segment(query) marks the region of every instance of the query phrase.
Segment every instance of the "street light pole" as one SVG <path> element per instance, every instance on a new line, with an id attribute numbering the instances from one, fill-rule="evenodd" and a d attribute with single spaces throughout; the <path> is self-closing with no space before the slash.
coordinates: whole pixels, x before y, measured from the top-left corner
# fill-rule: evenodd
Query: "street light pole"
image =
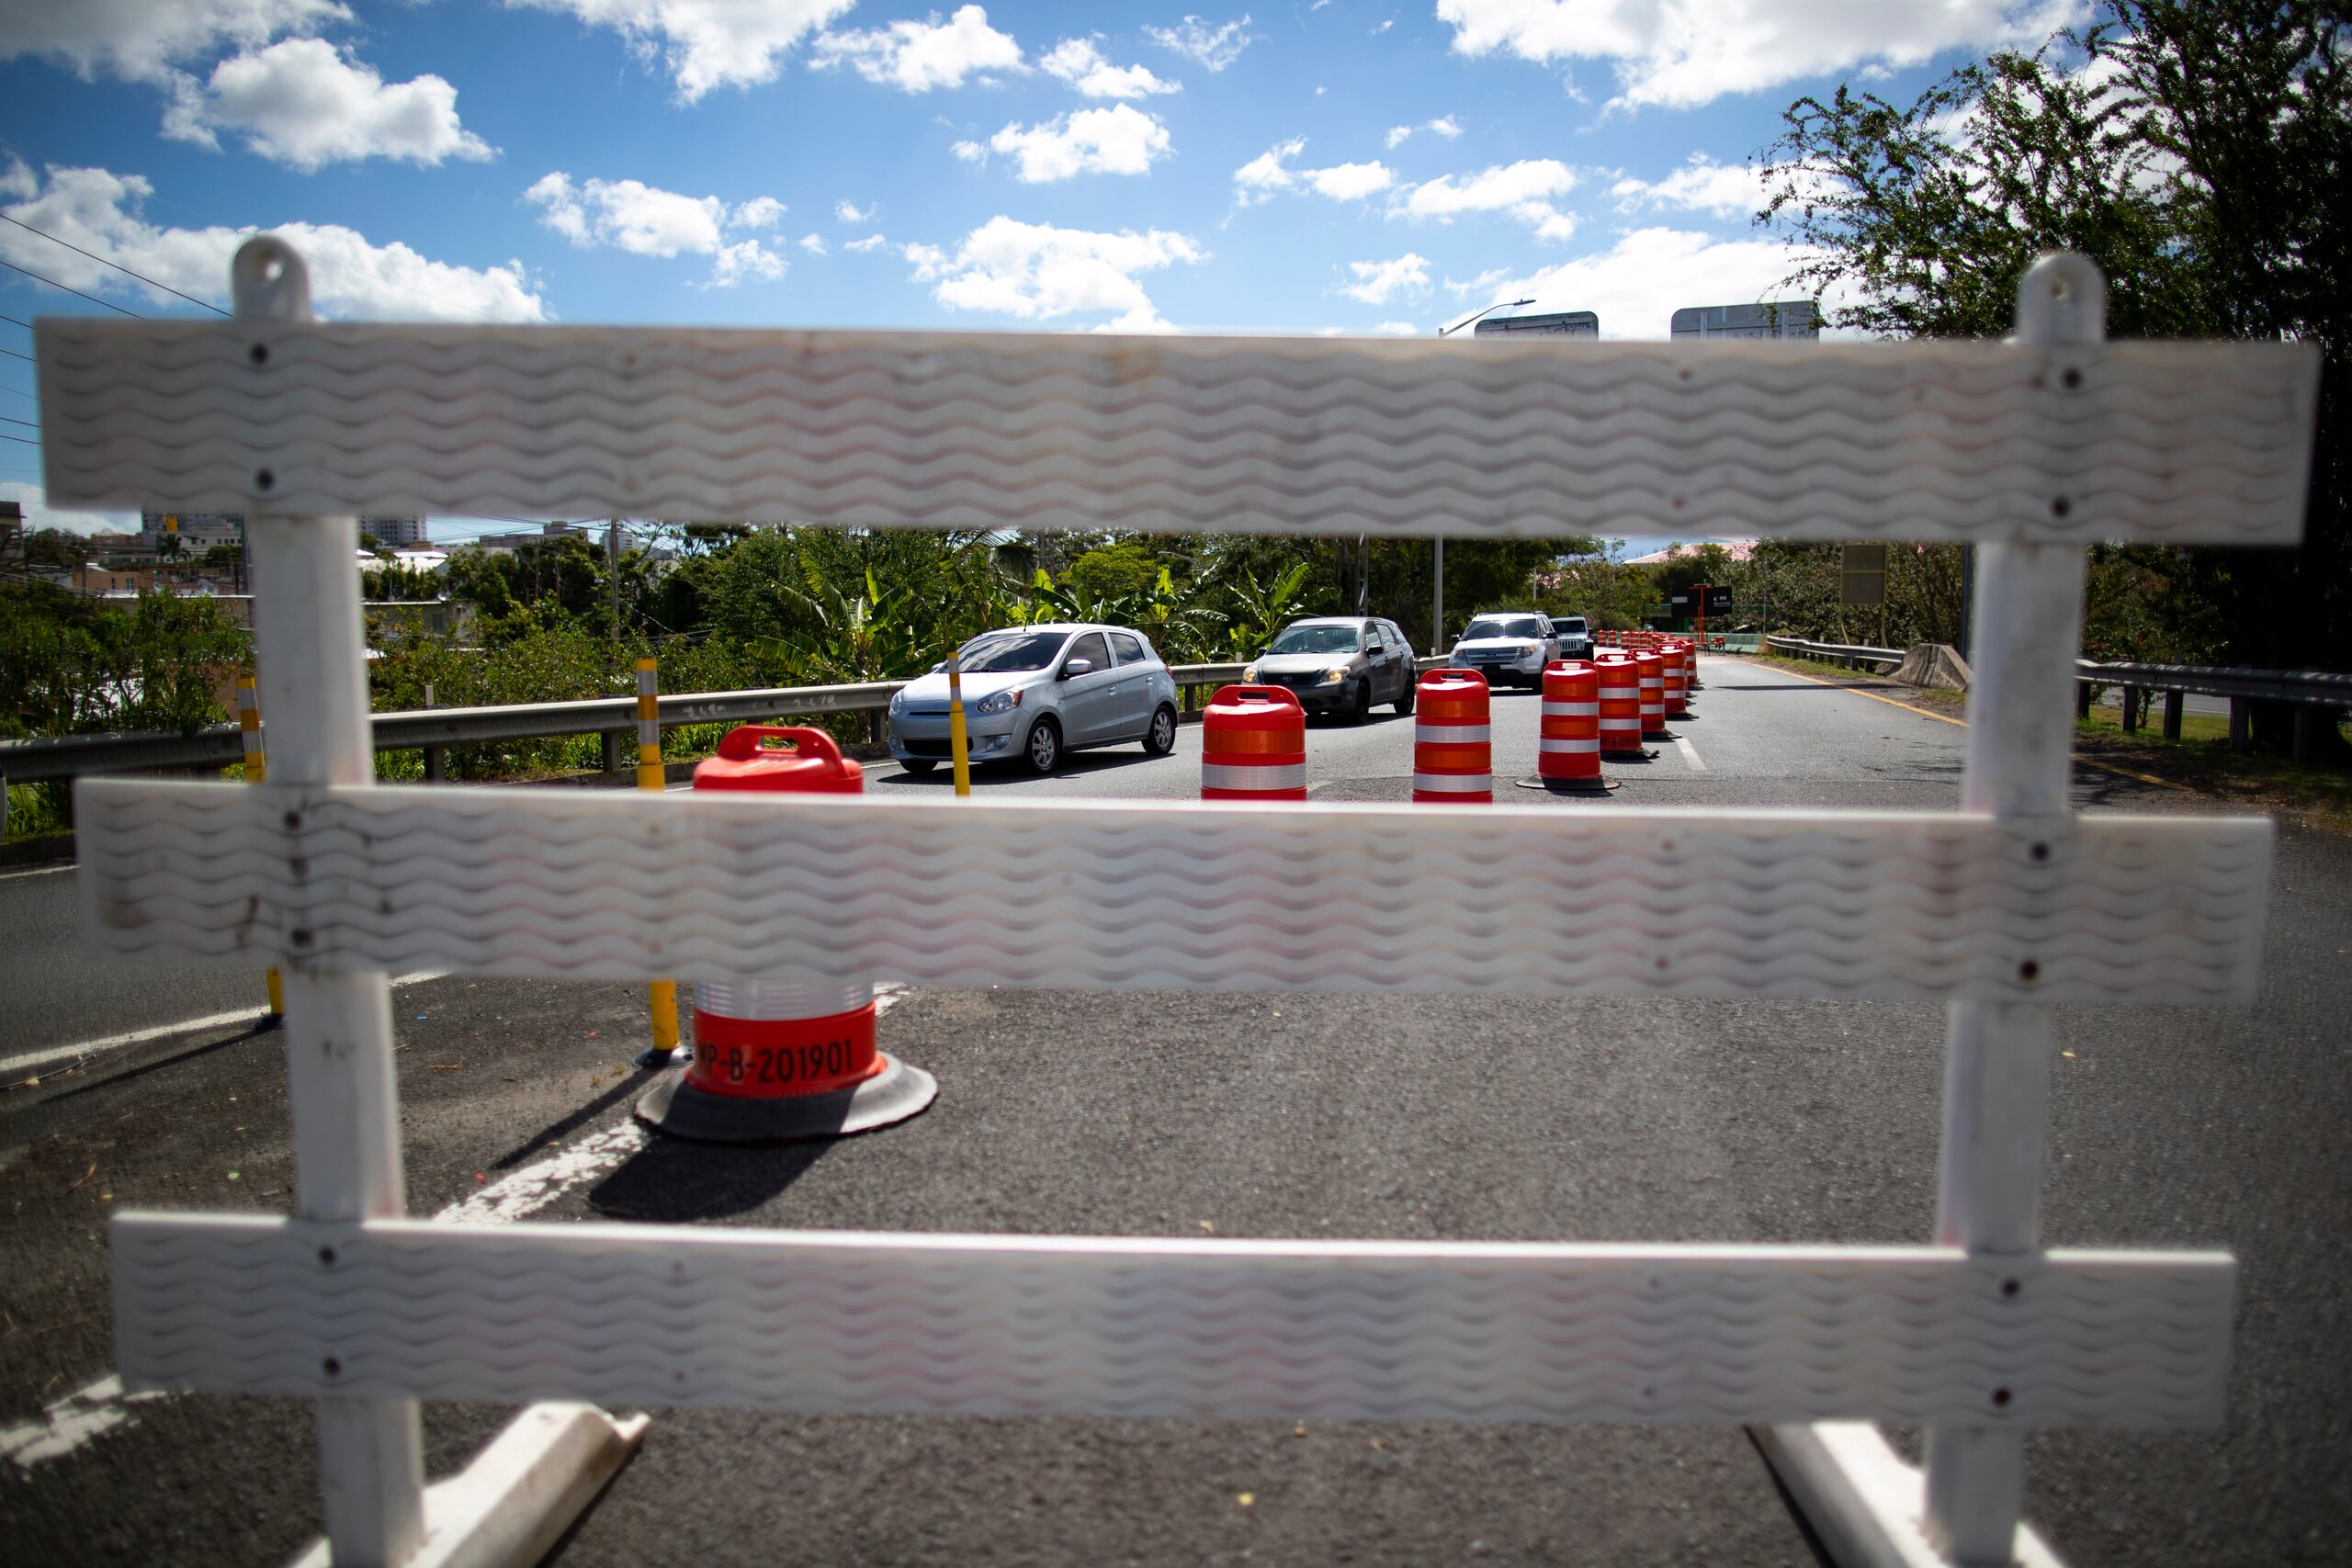
<path id="1" fill-rule="evenodd" d="M 1445 652 L 1443 627 L 1443 579 L 1444 573 L 1443 539 L 1442 536 L 1433 538 L 1433 610 L 1431 652 L 1433 656 L 1442 656 Z M 1498 301 L 1450 326 L 1442 326 L 1437 330 L 1437 335 L 1442 338 L 1472 324 L 1496 310 L 1523 306 L 1535 302 L 1531 298 L 1508 301 Z"/>

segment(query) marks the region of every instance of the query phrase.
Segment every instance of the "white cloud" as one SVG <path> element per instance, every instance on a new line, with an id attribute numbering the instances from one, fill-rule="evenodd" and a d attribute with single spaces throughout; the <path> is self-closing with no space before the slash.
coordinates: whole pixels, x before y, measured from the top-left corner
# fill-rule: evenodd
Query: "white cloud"
<path id="1" fill-rule="evenodd" d="M 1334 200 L 1360 199 L 1385 189 L 1394 184 L 1394 173 L 1378 162 L 1363 164 L 1345 164 L 1319 169 L 1299 171 L 1298 177 L 1318 194 Z"/>
<path id="2" fill-rule="evenodd" d="M 1294 169 L 1288 165 L 1306 146 L 1304 137 L 1282 142 L 1234 172 L 1237 202 L 1244 207 L 1263 203 L 1279 192 L 1305 188 L 1333 200 L 1359 199 L 1390 187 L 1395 182 L 1394 173 L 1379 163 L 1339 164 L 1318 169 Z"/>
<path id="3" fill-rule="evenodd" d="M 855 254 L 866 254 L 881 248 L 888 243 L 886 236 L 877 232 L 858 240 L 844 243 L 842 247 L 845 252 Z"/>
<path id="4" fill-rule="evenodd" d="M 1428 120 L 1420 129 L 1448 140 L 1456 139 L 1464 133 L 1461 127 L 1450 115 Z M 1386 135 L 1386 147 L 1392 150 L 1416 133 L 1416 128 L 1408 125 L 1392 127 Z"/>
<path id="5" fill-rule="evenodd" d="M 1449 279 L 1446 287 L 1466 299 L 1533 298 L 1531 312 L 1587 310 L 1597 311 L 1604 338 L 1666 339 L 1675 309 L 1786 298 L 1780 285 L 1804 258 L 1805 253 L 1776 240 L 1719 240 L 1702 233 L 1656 227 L 1628 232 L 1607 251 L 1585 255 L 1514 278 L 1499 269 L 1461 284 Z"/>
<path id="6" fill-rule="evenodd" d="M 150 83 L 166 83 L 177 62 L 210 58 L 227 49 L 254 50 L 284 33 L 306 31 L 327 23 L 351 20 L 351 11 L 334 0 L 72 0 L 68 3 L 11 0 L 0 11 L 0 58 L 32 55 L 56 60 L 88 80 L 103 73 Z"/>
<path id="7" fill-rule="evenodd" d="M 944 22 L 899 20 L 877 29 L 822 34 L 816 39 L 810 64 L 820 69 L 848 64 L 868 81 L 896 86 L 910 94 L 961 85 L 967 77 L 994 70 L 1023 70 L 1022 50 L 1011 36 L 989 28 L 984 7 L 966 4 Z"/>
<path id="8" fill-rule="evenodd" d="M 762 196 L 741 204 L 732 213 L 732 222 L 736 227 L 755 230 L 774 227 L 787 209 L 786 204 L 771 197 Z"/>
<path id="9" fill-rule="evenodd" d="M 480 269 L 431 260 L 401 242 L 376 244 L 345 226 L 290 222 L 270 228 L 308 260 L 314 304 L 322 316 L 352 319 L 398 319 L 539 321 L 548 318 L 546 305 L 519 260 Z M 28 192 L 13 170 L 5 188 L 26 197 L 5 208 L 9 216 L 201 299 L 228 304 L 228 265 L 237 246 L 257 231 L 250 228 L 166 229 L 148 223 L 138 211 L 153 188 L 145 177 L 94 168 L 49 167 L 45 186 Z M 128 295 L 167 309 L 180 302 L 102 265 L 9 226 L 0 226 L 0 254 L 77 289 L 97 294 Z"/>
<path id="10" fill-rule="evenodd" d="M 220 62 L 202 88 L 190 82 L 167 117 L 165 135 L 212 146 L 218 130 L 241 131 L 253 152 L 309 173 L 329 163 L 382 157 L 433 166 L 450 157 L 480 161 L 495 155 L 492 146 L 458 123 L 455 88 L 441 76 L 428 74 L 389 86 L 377 72 L 319 39 L 292 39 Z"/>
<path id="11" fill-rule="evenodd" d="M 1032 224 L 999 215 L 967 234 L 952 254 L 931 245 L 909 245 L 904 252 L 917 280 L 933 284 L 933 299 L 950 309 L 993 312 L 1030 321 L 1111 311 L 1104 331 L 1140 332 L 1169 330 L 1136 276 L 1178 263 L 1199 263 L 1207 254 L 1187 236 L 1166 231 L 1101 232 Z"/>
<path id="12" fill-rule="evenodd" d="M 1377 323 L 1372 331 L 1378 335 L 1419 336 L 1422 330 L 1415 323 L 1398 321 L 1387 321 Z"/>
<path id="13" fill-rule="evenodd" d="M 1505 211 L 1533 228 L 1540 239 L 1563 242 L 1574 232 L 1575 220 L 1555 208 L 1550 198 L 1574 188 L 1578 180 L 1573 170 L 1555 160 L 1523 160 L 1509 165 L 1495 165 L 1458 181 L 1451 175 L 1401 189 L 1390 206 L 1390 215 L 1447 221 L 1463 213 Z"/>
<path id="14" fill-rule="evenodd" d="M 565 12 L 590 25 L 615 28 L 642 59 L 660 62 L 673 78 L 679 100 L 691 104 L 717 87 L 749 87 L 775 81 L 790 51 L 851 6 L 855 0 L 505 0 L 507 6 Z"/>
<path id="15" fill-rule="evenodd" d="M 1454 28 L 1453 50 L 1474 57 L 1504 51 L 1543 64 L 1595 59 L 1612 64 L 1625 104 L 1693 107 L 1726 95 L 1756 91 L 1806 77 L 1866 66 L 1915 66 L 1947 50 L 2035 42 L 2088 12 L 2084 0 L 1938 0 L 1933 5 L 1885 0 L 1438 0 L 1437 16 Z"/>
<path id="16" fill-rule="evenodd" d="M 1666 207 L 1710 213 L 1720 218 L 1738 220 L 1749 219 L 1766 204 L 1766 186 L 1757 170 L 1747 165 L 1716 164 L 1699 152 L 1686 164 L 1659 181 L 1646 182 L 1629 177 L 1618 180 L 1610 190 L 1623 208 Z"/>
<path id="17" fill-rule="evenodd" d="M 1373 28 L 1370 31 L 1371 36 L 1377 37 L 1391 29 L 1395 25 L 1393 17 L 1383 20 Z"/>
<path id="18" fill-rule="evenodd" d="M 784 276 L 788 267 L 786 259 L 763 246 L 759 241 L 748 240 L 732 244 L 721 244 L 715 254 L 713 275 L 705 288 L 726 288 L 746 281 L 776 281 Z"/>
<path id="19" fill-rule="evenodd" d="M 1419 294 L 1426 292 L 1430 286 L 1427 258 L 1410 253 L 1386 262 L 1352 262 L 1348 265 L 1357 282 L 1341 287 L 1340 292 L 1368 304 L 1384 307 L 1400 293 Z"/>
<path id="20" fill-rule="evenodd" d="M 1159 77 L 1141 64 L 1121 68 L 1111 64 L 1091 39 L 1073 39 L 1061 40 L 1039 63 L 1049 73 L 1066 82 L 1086 97 L 1132 98 L 1182 91 L 1181 84 Z"/>
<path id="21" fill-rule="evenodd" d="M 878 203 L 871 204 L 862 209 L 849 200 L 842 199 L 836 201 L 833 211 L 838 220 L 845 224 L 863 224 L 872 221 L 878 214 Z"/>
<path id="22" fill-rule="evenodd" d="M 1106 108 L 1079 111 L 1031 128 L 1010 123 L 989 140 L 989 149 L 1018 159 L 1020 179 L 1025 183 L 1049 183 L 1088 173 L 1142 175 L 1170 149 L 1170 136 L 1162 122 L 1124 103 Z M 956 155 L 977 162 L 981 149 L 969 141 L 956 144 Z"/>
<path id="23" fill-rule="evenodd" d="M 40 483 L 0 480 L 0 501 L 14 501 L 21 509 L 25 529 L 28 532 L 52 528 L 83 535 L 105 532 L 135 532 L 139 527 L 139 513 L 81 511 L 53 508 L 46 503 L 45 489 Z"/>
<path id="24" fill-rule="evenodd" d="M 1246 13 L 1237 20 L 1211 28 L 1196 16 L 1186 16 L 1177 28 L 1146 26 L 1142 31 L 1160 47 L 1193 60 L 1212 73 L 1220 72 L 1231 64 L 1253 39 L 1246 30 L 1250 18 Z"/>
<path id="25" fill-rule="evenodd" d="M 713 257 L 712 287 L 724 287 L 748 280 L 773 280 L 783 276 L 786 262 L 755 239 L 727 243 L 729 231 L 771 227 L 785 209 L 772 197 L 756 197 L 732 209 L 717 197 L 692 197 L 628 179 L 607 181 L 593 177 L 578 185 L 560 170 L 545 175 L 526 190 L 523 200 L 542 209 L 541 222 L 580 247 L 608 246 L 637 254 L 670 259 L 684 254 Z"/>
<path id="26" fill-rule="evenodd" d="M 827 243 L 820 234 L 812 231 L 801 237 L 797 243 L 805 251 L 816 255 L 821 256 L 829 254 Z"/>

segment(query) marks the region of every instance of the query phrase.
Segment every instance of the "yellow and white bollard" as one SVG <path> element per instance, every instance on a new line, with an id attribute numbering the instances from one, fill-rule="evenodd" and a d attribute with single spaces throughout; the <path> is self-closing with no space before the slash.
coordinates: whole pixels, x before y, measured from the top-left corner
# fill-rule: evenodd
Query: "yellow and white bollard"
<path id="1" fill-rule="evenodd" d="M 257 693 L 254 676 L 249 674 L 237 676 L 235 683 L 246 782 L 258 786 L 266 782 L 266 764 L 260 729 Z M 268 1010 L 259 1027 L 268 1029 L 278 1027 L 284 1020 L 283 985 L 280 972 L 273 966 L 266 974 Z"/>
<path id="2" fill-rule="evenodd" d="M 637 711 L 639 750 L 637 786 L 641 791 L 662 794 L 665 788 L 658 709 L 657 660 L 649 657 L 637 660 Z M 657 1068 L 670 1063 L 676 1054 L 679 1039 L 675 981 L 656 979 L 649 985 L 652 1043 L 634 1059 L 639 1068 Z"/>

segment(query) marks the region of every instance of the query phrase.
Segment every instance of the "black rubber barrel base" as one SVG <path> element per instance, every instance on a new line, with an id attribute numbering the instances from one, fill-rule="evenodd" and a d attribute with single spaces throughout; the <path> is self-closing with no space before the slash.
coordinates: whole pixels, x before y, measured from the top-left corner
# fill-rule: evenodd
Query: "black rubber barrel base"
<path id="1" fill-rule="evenodd" d="M 782 1143 L 859 1134 L 903 1122 L 928 1109 L 937 1095 L 936 1080 L 928 1073 L 885 1055 L 885 1070 L 852 1089 L 797 1097 L 752 1098 L 713 1094 L 687 1083 L 684 1068 L 668 1070 L 637 1103 L 636 1116 L 663 1133 L 695 1141 L 736 1144 Z"/>
<path id="2" fill-rule="evenodd" d="M 1550 779 L 1538 774 L 1516 781 L 1516 787 L 1536 790 L 1565 796 L 1601 795 L 1622 787 L 1619 782 L 1601 777 L 1583 779 Z"/>

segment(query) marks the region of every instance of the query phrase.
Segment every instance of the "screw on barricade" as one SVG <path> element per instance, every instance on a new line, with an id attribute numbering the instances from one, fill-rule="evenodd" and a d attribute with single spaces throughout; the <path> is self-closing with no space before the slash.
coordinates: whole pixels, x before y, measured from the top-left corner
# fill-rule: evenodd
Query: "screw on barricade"
<path id="1" fill-rule="evenodd" d="M 1203 716 L 1202 800 L 1302 801 L 1306 800 L 1305 712 L 1293 692 L 1278 686 L 1238 684 L 1217 689 Z"/>
<path id="2" fill-rule="evenodd" d="M 649 656 L 636 661 L 639 750 L 636 781 L 639 791 L 658 794 L 665 793 L 666 782 L 661 750 L 661 727 L 659 721 L 657 661 Z M 664 979 L 649 982 L 651 1043 L 631 1059 L 639 1070 L 658 1069 L 680 1058 L 675 981 Z"/>
<path id="3" fill-rule="evenodd" d="M 876 1010 L 870 981 L 802 984 L 750 979 L 697 983 L 693 1017 L 695 1044 L 686 1066 L 665 1074 L 639 1102 L 636 1115 L 662 1131 L 692 1140 L 729 1143 L 777 1143 L 865 1132 L 902 1122 L 930 1107 L 938 1090 L 932 1076 L 876 1049 Z M 696 767 L 694 788 L 740 792 L 862 794 L 864 770 L 842 757 L 830 735 L 811 728 L 752 726 L 730 730 L 715 756 Z"/>
<path id="4" fill-rule="evenodd" d="M 1417 685 L 1412 800 L 1417 804 L 1488 804 L 1492 802 L 1490 694 L 1486 679 L 1474 670 L 1441 669 L 1423 673 Z"/>

